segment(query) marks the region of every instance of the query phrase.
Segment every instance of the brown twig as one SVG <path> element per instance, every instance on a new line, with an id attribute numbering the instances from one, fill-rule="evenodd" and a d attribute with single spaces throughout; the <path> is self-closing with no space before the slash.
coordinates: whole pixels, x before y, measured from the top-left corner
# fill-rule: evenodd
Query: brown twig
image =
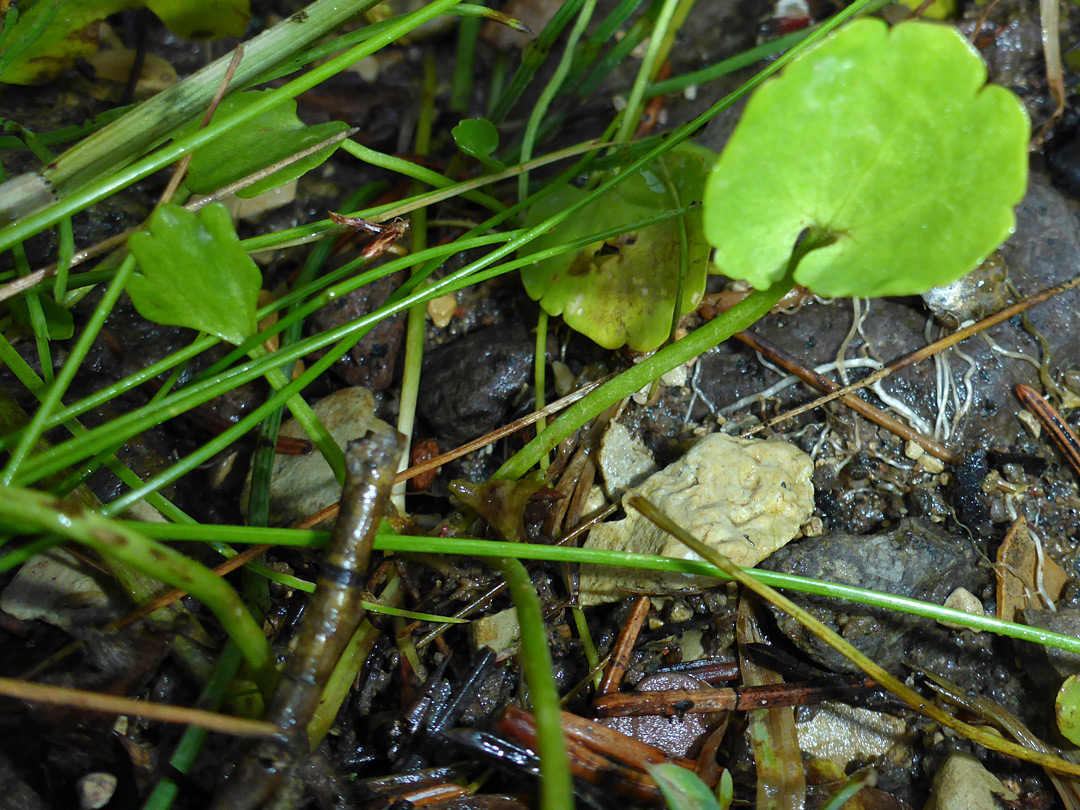
<path id="1" fill-rule="evenodd" d="M 651 607 L 651 599 L 642 595 L 634 603 L 612 650 L 611 661 L 603 676 L 597 691 L 601 697 L 617 692 L 628 667 L 630 656 L 640 634 L 641 629 Z"/>
<path id="2" fill-rule="evenodd" d="M 593 708 L 600 716 L 627 716 L 658 715 L 670 717 L 724 711 L 741 711 L 809 705 L 823 701 L 849 698 L 855 691 L 881 688 L 873 680 L 864 676 L 837 676 L 839 682 L 834 684 L 807 684 L 785 683 L 735 688 L 681 689 L 614 694 L 599 698 L 593 703 Z"/>
<path id="3" fill-rule="evenodd" d="M 909 354 L 856 382 L 840 388 L 810 402 L 787 411 L 741 434 L 746 437 L 774 427 L 789 419 L 869 386 L 904 368 L 913 365 L 982 331 L 1019 314 L 1062 293 L 1080 286 L 1080 275 L 1067 282 L 1046 289 L 981 320 Z"/>
<path id="4" fill-rule="evenodd" d="M 839 400 L 860 415 L 906 440 L 914 442 L 932 455 L 945 463 L 954 464 L 959 460 L 958 455 L 930 437 L 926 436 L 853 394 L 846 394 Z M 779 347 L 750 331 L 737 333 L 734 337 L 813 387 L 827 393 L 837 391 L 841 386 L 805 365 Z"/>
<path id="5" fill-rule="evenodd" d="M 205 128 L 211 121 L 243 57 L 244 48 L 242 44 L 237 44 L 231 60 L 214 94 L 211 98 L 199 125 L 199 129 Z M 189 152 L 181 158 L 157 204 L 159 206 L 171 201 L 184 178 L 193 157 L 193 152 Z"/>
<path id="6" fill-rule="evenodd" d="M 493 443 L 526 427 L 545 417 L 564 409 L 608 381 L 614 375 L 608 375 L 575 391 L 537 411 L 528 414 L 506 425 L 456 448 L 397 473 L 394 480 L 395 484 L 401 483 Z M 292 529 L 308 529 L 336 515 L 340 504 L 335 503 L 328 506 L 294 524 Z"/>
<path id="7" fill-rule="evenodd" d="M 1018 384 L 1015 389 L 1015 393 L 1023 405 L 1036 416 L 1047 429 L 1051 438 L 1076 472 L 1080 475 L 1080 440 L 1061 415 L 1051 406 L 1049 402 L 1028 385 Z"/>

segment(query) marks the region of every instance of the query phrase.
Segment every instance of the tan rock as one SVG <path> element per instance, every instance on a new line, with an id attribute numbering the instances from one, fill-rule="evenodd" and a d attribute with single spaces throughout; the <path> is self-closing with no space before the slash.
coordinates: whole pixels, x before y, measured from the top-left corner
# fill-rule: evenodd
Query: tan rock
<path id="1" fill-rule="evenodd" d="M 811 458 L 794 445 L 782 442 L 739 439 L 712 433 L 695 446 L 685 456 L 627 493 L 644 496 L 708 545 L 727 555 L 738 565 L 751 567 L 797 536 L 814 507 Z M 710 580 L 680 574 L 667 574 L 585 565 L 581 569 L 580 590 L 582 606 L 614 601 L 634 591 L 656 592 L 706 586 Z M 693 560 L 698 556 L 627 506 L 627 519 L 596 526 L 584 546 L 590 548 L 660 555 Z"/>

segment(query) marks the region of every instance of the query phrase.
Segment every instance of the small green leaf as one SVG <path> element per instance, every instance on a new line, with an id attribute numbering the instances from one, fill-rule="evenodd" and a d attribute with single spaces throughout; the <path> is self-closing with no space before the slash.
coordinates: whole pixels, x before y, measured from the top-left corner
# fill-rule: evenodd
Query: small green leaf
<path id="1" fill-rule="evenodd" d="M 139 314 L 159 324 L 183 326 L 213 334 L 237 345 L 257 331 L 255 314 L 262 273 L 241 246 L 227 211 L 221 203 L 208 205 L 197 214 L 173 204 L 159 206 L 149 219 L 149 230 L 133 234 L 128 243 L 139 264 L 126 288 Z"/>
<path id="2" fill-rule="evenodd" d="M 671 763 L 645 764 L 646 770 L 662 791 L 669 810 L 719 810 L 718 802 L 709 789 L 694 772 Z"/>
<path id="3" fill-rule="evenodd" d="M 251 14 L 248 0 L 146 0 L 146 5 L 174 34 L 185 39 L 199 40 L 216 39 L 228 36 L 241 37 L 246 30 Z"/>
<path id="4" fill-rule="evenodd" d="M 13 27 L 4 39 L 7 49 L 0 52 L 0 82 L 23 85 L 37 84 L 53 79 L 62 71 L 72 66 L 77 58 L 90 58 L 98 49 L 98 22 L 123 10 L 148 7 L 178 36 L 191 39 L 214 39 L 226 36 L 241 36 L 246 29 L 250 15 L 248 0 L 25 0 L 19 3 L 19 12 Z"/>
<path id="5" fill-rule="evenodd" d="M 682 228 L 676 218 L 591 245 L 585 249 L 542 261 L 521 270 L 526 291 L 551 315 L 561 315 L 567 324 L 604 347 L 614 349 L 625 344 L 638 351 L 648 351 L 659 347 L 669 335 L 679 280 Z M 636 173 L 555 228 L 535 239 L 528 248 L 529 252 L 539 251 L 702 199 L 704 177 L 715 155 L 704 148 L 685 144 Z M 696 306 L 703 294 L 710 249 L 702 232 L 700 209 L 696 208 L 684 216 L 687 248 L 687 268 L 679 314 L 686 314 Z M 566 185 L 530 209 L 524 225 L 534 226 L 586 195 L 585 191 Z"/>
<path id="6" fill-rule="evenodd" d="M 704 225 L 719 271 L 764 290 L 781 277 L 796 240 L 809 227 L 836 238 L 831 245 L 811 251 L 799 264 L 794 279 L 821 296 L 875 296 L 916 294 L 953 281 L 973 269 L 1011 234 L 1014 224 L 1013 209 L 1025 194 L 1030 123 L 1023 106 L 1010 91 L 987 83 L 983 60 L 954 27 L 909 21 L 890 29 L 880 20 L 863 18 L 848 25 L 787 66 L 781 76 L 766 83 L 756 92 L 706 184 Z"/>
<path id="7" fill-rule="evenodd" d="M 296 115 L 296 100 L 290 99 L 232 129 L 223 136 L 195 150 L 185 182 L 189 190 L 196 193 L 208 193 L 227 185 L 347 130 L 347 123 L 336 121 L 306 127 Z M 277 187 L 301 176 L 325 162 L 339 146 L 333 144 L 268 176 L 238 192 L 238 196 L 248 198 Z M 247 91 L 226 97 L 215 112 L 215 119 L 227 116 L 255 102 L 268 91 Z M 200 123 L 194 120 L 178 130 L 176 137 L 181 138 L 195 131 Z"/>
<path id="8" fill-rule="evenodd" d="M 1055 710 L 1059 730 L 1063 736 L 1075 745 L 1080 745 L 1080 676 L 1074 675 L 1065 680 L 1057 695 L 1055 703 Z"/>
<path id="9" fill-rule="evenodd" d="M 74 333 L 73 317 L 70 312 L 47 295 L 40 295 L 39 299 L 47 326 L 48 338 L 52 340 L 65 340 L 71 338 Z M 33 331 L 28 305 L 23 296 L 17 296 L 6 300 L 7 306 L 16 322 L 29 332 Z"/>
<path id="10" fill-rule="evenodd" d="M 460 150 L 466 154 L 477 158 L 486 157 L 492 154 L 498 146 L 499 140 L 498 133 L 494 125 L 488 120 L 484 118 L 477 119 L 463 119 L 451 132 L 453 138 Z"/>

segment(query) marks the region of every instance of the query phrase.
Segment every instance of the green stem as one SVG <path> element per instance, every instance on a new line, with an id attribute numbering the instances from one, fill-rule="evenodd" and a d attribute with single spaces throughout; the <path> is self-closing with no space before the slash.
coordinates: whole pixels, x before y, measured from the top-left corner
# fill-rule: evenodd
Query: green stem
<path id="1" fill-rule="evenodd" d="M 196 708 L 212 711 L 217 710 L 224 698 L 241 661 L 241 655 L 236 645 L 230 642 L 225 646 L 212 674 L 196 704 Z M 195 763 L 209 732 L 201 728 L 188 726 L 168 763 L 174 773 L 186 774 Z M 168 810 L 179 793 L 179 785 L 169 776 L 162 776 L 143 805 L 143 810 Z"/>
<path id="2" fill-rule="evenodd" d="M 405 348 L 397 430 L 405 437 L 404 451 L 399 461 L 399 472 L 406 469 L 409 465 L 422 368 L 426 316 L 426 304 L 415 304 L 409 308 L 407 315 Z M 432 130 L 435 117 L 436 67 L 433 55 L 428 53 L 423 61 L 421 103 L 414 148 L 417 156 L 426 157 L 430 151 Z M 410 234 L 413 254 L 426 250 L 428 238 L 427 208 L 419 208 L 411 214 Z M 406 482 L 403 481 L 392 488 L 392 500 L 400 515 L 406 515 L 405 500 Z M 423 268 L 415 264 L 411 270 L 414 276 Z M 414 192 L 420 191 L 414 184 Z"/>
<path id="3" fill-rule="evenodd" d="M 516 608 L 521 632 L 521 664 L 529 690 L 536 726 L 538 755 L 540 759 L 541 783 L 540 810 L 566 810 L 574 807 L 572 783 L 562 730 L 559 700 L 555 684 L 547 634 L 540 601 L 524 566 L 515 558 L 493 558 L 492 565 L 498 569 L 506 581 Z"/>
<path id="4" fill-rule="evenodd" d="M 130 255 L 123 263 L 98 304 L 61 370 L 46 394 L 14 450 L 0 477 L 0 485 L 10 484 L 17 471 L 42 432 L 45 422 L 58 405 L 86 356 L 127 281 L 135 266 L 135 259 Z"/>
<path id="5" fill-rule="evenodd" d="M 534 389 L 535 411 L 542 411 L 546 406 L 546 349 L 549 317 L 547 312 L 541 307 L 539 310 L 534 353 Z M 547 420 L 542 416 L 535 423 L 535 429 L 537 433 L 543 432 Z M 549 456 L 545 453 L 540 460 L 540 468 L 546 471 L 549 461 Z"/>
<path id="6" fill-rule="evenodd" d="M 522 144 L 520 162 L 527 162 L 532 156 L 539 128 L 551 102 L 560 89 L 570 69 L 577 44 L 591 19 L 596 5 L 596 0 L 584 0 L 581 10 L 568 38 L 562 55 L 551 78 L 545 86 L 531 112 L 525 131 Z M 528 172 L 523 172 L 518 178 L 518 195 L 520 201 L 528 196 Z"/>
<path id="7" fill-rule="evenodd" d="M 667 346 L 584 397 L 569 408 L 541 433 L 498 469 L 494 477 L 503 480 L 516 480 L 529 471 L 540 459 L 581 426 L 587 423 L 612 405 L 640 390 L 664 374 L 702 354 L 738 332 L 743 331 L 769 312 L 794 285 L 790 275 L 767 290 L 755 292 L 734 307 L 681 340 Z"/>
<path id="8" fill-rule="evenodd" d="M 675 559 L 644 554 L 583 548 L 460 538 L 441 538 L 380 534 L 373 545 L 376 550 L 387 552 L 410 552 L 481 557 L 513 557 L 517 559 L 598 565 L 692 575 L 725 578 L 723 572 L 710 563 L 698 560 Z M 1080 654 L 1080 639 L 1036 628 L 963 612 L 906 597 L 765 570 L 745 569 L 749 575 L 769 585 L 793 591 L 854 602 L 876 608 L 898 611 L 939 621 L 958 624 L 977 632 L 988 632 Z M 330 532 L 313 530 L 261 529 L 252 527 L 217 525 L 185 525 L 118 521 L 119 525 L 128 526 L 147 536 L 169 541 L 192 540 L 206 542 L 219 540 L 237 544 L 269 543 L 283 546 L 317 549 L 325 547 Z M 8 569 L 6 556 L 0 559 L 0 573 Z"/>
<path id="9" fill-rule="evenodd" d="M 462 0 L 434 0 L 417 11 L 399 18 L 383 32 L 322 64 L 228 116 L 177 140 L 101 180 L 80 188 L 41 211 L 25 217 L 27 198 L 21 191 L 28 181 L 7 196 L 7 200 L 0 204 L 0 219 L 5 211 L 19 218 L 0 233 L 0 251 L 107 197 L 125 187 L 172 163 L 187 153 L 233 128 L 312 88 L 453 7 Z M 73 172 L 64 172 L 65 160 L 80 149 L 75 147 L 60 158 L 43 179 L 39 175 L 37 185 L 62 182 L 59 178 L 72 181 Z M 317 0 L 316 6 L 329 6 L 339 13 L 342 5 L 336 0 Z M 109 133 L 114 123 L 98 133 L 94 141 Z M 0 200 L 4 199 L 9 183 L 0 188 Z M 79 163 L 79 176 L 85 175 L 85 164 Z M 169 129 L 182 121 L 169 119 Z M 152 99 L 149 105 L 168 94 L 162 93 Z M 141 104 L 132 115 L 138 115 L 146 106 Z M 29 176 L 23 175 L 8 182 L 16 183 Z M 103 158 L 110 162 L 115 159 L 107 153 Z M 302 15 L 293 15 L 288 21 L 296 20 Z M 157 119 L 161 119 L 162 111 L 156 110 Z M 41 206 L 35 203 L 35 211 Z"/>
<path id="10" fill-rule="evenodd" d="M 40 530 L 65 536 L 195 596 L 212 611 L 229 637 L 237 644 L 265 695 L 270 693 L 275 679 L 275 666 L 269 643 L 234 590 L 213 572 L 182 554 L 117 522 L 45 493 L 7 486 L 0 488 L 0 517 L 17 526 L 33 525 Z"/>
<path id="11" fill-rule="evenodd" d="M 616 141 L 628 140 L 635 132 L 639 123 L 645 90 L 654 75 L 654 69 L 669 27 L 681 0 L 665 0 L 650 35 L 649 43 L 635 79 L 627 104 L 622 116 L 619 129 L 615 137 Z"/>
<path id="12" fill-rule="evenodd" d="M 477 17 L 463 17 L 458 23 L 458 38 L 454 73 L 451 85 L 449 105 L 450 109 L 463 114 L 468 110 L 473 82 L 473 67 L 477 43 L 482 21 Z"/>

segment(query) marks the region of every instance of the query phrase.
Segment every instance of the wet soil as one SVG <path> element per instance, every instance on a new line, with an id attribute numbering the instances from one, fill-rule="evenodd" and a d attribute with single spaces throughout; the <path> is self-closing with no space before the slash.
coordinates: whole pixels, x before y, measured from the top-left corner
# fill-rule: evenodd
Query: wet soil
<path id="1" fill-rule="evenodd" d="M 1080 394 L 1080 292 L 1073 291 L 888 379 L 868 396 L 959 453 L 960 464 L 947 467 L 913 459 L 902 441 L 834 404 L 785 423 L 769 436 L 797 443 L 813 459 L 817 528 L 764 562 L 764 567 L 940 602 L 959 586 L 994 610 L 994 554 L 1011 521 L 1024 515 L 1071 579 L 1080 576 L 1080 493 L 1077 476 L 1053 445 L 1018 418 L 1017 383 L 1048 391 L 1057 403 Z M 459 627 L 426 644 L 433 625 L 374 619 L 381 633 L 328 739 L 306 767 L 296 806 L 389 807 L 405 790 L 390 777 L 425 785 L 487 777 L 482 797 L 444 800 L 439 808 L 517 808 L 534 805 L 536 790 L 530 769 L 489 737 L 504 706 L 520 703 L 524 691 L 512 644 L 496 656 L 474 649 Z M 957 327 L 1074 275 L 1080 264 L 1078 124 L 1069 115 L 1034 161 L 1028 195 L 1018 209 L 1016 233 L 967 286 L 926 298 L 809 302 L 759 321 L 753 330 L 812 367 L 840 361 L 841 376 L 852 381 Z M 512 278 L 465 290 L 447 327 L 427 326 L 417 439 L 433 439 L 444 451 L 531 410 L 536 309 Z M 12 706 L 0 719 L 0 805 L 31 809 L 77 805 L 78 780 L 101 771 L 119 779 L 107 808 L 138 807 L 161 774 L 181 732 L 175 728 Z M 919 665 L 1005 707 L 1058 744 L 1050 722 L 1053 692 L 1072 662 L 1049 658 L 1018 643 L 815 598 L 806 603 L 851 641 L 899 675 Z M 687 369 L 687 381 L 626 404 L 618 417 L 664 466 L 709 431 L 739 432 L 816 396 L 799 383 L 772 390 L 784 375 L 734 340 L 706 353 Z M 166 654 L 173 635 L 151 626 L 117 639 L 88 628 L 70 632 L 0 614 L 0 658 L 5 676 L 21 674 L 75 637 L 86 645 L 83 654 L 47 673 L 44 679 L 191 706 L 199 685 Z M 454 37 L 443 35 L 398 48 L 373 85 L 347 73 L 300 98 L 300 115 L 311 124 L 338 117 L 361 127 L 360 141 L 389 153 L 409 153 L 416 122 L 420 64 L 426 52 L 451 65 Z M 648 620 L 628 663 L 625 689 L 688 681 L 658 673 L 694 662 L 737 661 L 734 588 L 725 586 L 666 598 L 655 594 Z M 971 750 L 1039 801 L 1055 802 L 1049 782 L 1037 770 L 993 756 L 902 712 L 914 741 L 892 760 L 880 762 L 881 788 L 904 807 L 922 807 L 938 763 L 953 749 Z M 1003 1 L 990 10 L 977 35 L 993 79 L 1020 93 L 1038 127 L 1052 108 L 1041 63 L 1039 23 L 1034 9 Z M 79 398 L 191 342 L 192 331 L 148 324 L 123 297 L 70 391 Z M 675 76 L 708 65 L 774 34 L 773 7 L 759 1 L 700 0 L 692 13 L 709 23 L 685 26 L 671 57 Z M 188 415 L 148 431 L 122 450 L 124 460 L 146 477 L 261 403 L 267 390 L 250 384 Z M 499 582 L 490 569 L 474 560 L 403 556 L 388 562 L 402 578 L 410 609 L 450 615 L 488 593 Z M 393 424 L 397 416 L 402 325 L 396 320 L 374 332 L 305 395 L 311 402 L 344 385 L 363 384 L 375 391 L 378 415 Z M 483 481 L 522 443 L 519 436 L 445 466 L 428 490 L 408 495 L 411 529 L 482 534 L 488 530 L 446 495 L 451 478 Z M 529 569 L 546 610 L 558 688 L 564 695 L 586 680 L 590 670 L 571 612 L 576 572 L 538 564 Z M 84 120 L 111 107 L 86 92 L 93 81 L 75 70 L 59 82 L 31 90 L 5 88 L 0 113 L 40 132 Z M 320 219 L 358 186 L 385 177 L 342 158 L 301 179 L 297 201 L 241 228 L 245 237 Z M 242 476 L 204 468 L 164 493 L 202 522 L 239 523 Z M 142 222 L 168 179 L 164 174 L 143 181 L 75 219 L 76 244 L 89 244 Z M 761 613 L 766 635 L 792 661 L 789 679 L 850 669 L 788 618 Z M 629 59 L 589 98 L 573 109 L 552 145 L 598 135 L 633 78 L 637 62 Z M 553 323 L 548 357 L 581 382 L 630 366 L 630 356 L 603 350 Z M 231 741 L 211 736 L 206 754 L 182 784 L 177 807 L 202 807 L 227 770 Z M 660 128 L 687 121 L 751 74 L 743 71 L 666 100 Z M 756 778 L 741 717 L 735 716 L 721 750 L 740 799 L 753 802 Z M 180 43 L 151 23 L 150 47 L 184 75 L 232 46 Z M 320 312 L 305 328 L 323 330 L 372 310 L 402 278 L 363 290 Z M 274 585 L 266 624 L 283 656 L 307 596 Z M 638 594 L 586 612 L 600 657 L 611 651 Z M 543 490 L 523 514 L 528 538 L 550 541 L 555 496 Z M 261 257 L 267 290 L 286 282 L 306 258 L 296 249 Z M 636 807 L 641 801 L 616 794 L 602 785 L 578 784 L 581 807 Z M 317 556 L 295 550 L 274 552 L 271 563 L 300 577 L 316 577 Z M 91 427 L 150 400 L 149 385 L 84 418 Z M 739 116 L 738 106 L 706 127 L 700 142 L 719 150 Z M 0 388 L 28 413 L 36 402 L 7 369 L 0 369 Z M 102 502 L 122 492 L 118 480 L 103 471 L 89 482 Z M 51 260 L 55 247 L 47 237 L 26 244 L 33 267 Z M 1038 617 L 1029 620 L 1077 635 L 1068 613 Z M 181 386 L 221 356 L 212 352 L 196 359 L 176 383 Z M 1066 13 L 1062 49 L 1069 57 L 1078 41 L 1075 21 Z M 221 461 L 243 472 L 255 442 L 250 436 L 239 453 Z M 40 373 L 35 345 L 24 337 L 13 342 L 23 358 Z M 3 152 L 9 175 L 33 165 L 27 154 Z M 293 10 L 262 8 L 250 33 Z M 490 73 L 498 54 L 482 44 L 476 74 Z M 497 594 L 475 616 L 510 609 L 507 594 Z M 1068 585 L 1059 607 L 1080 608 L 1080 586 Z M 984 7 L 963 8 L 965 30 L 974 31 Z M 468 112 L 481 114 L 486 102 L 480 82 Z M 93 292 L 75 309 L 77 322 L 97 301 Z M 578 695 L 568 708 L 587 716 L 589 701 Z M 551 486 L 568 460 L 564 453 L 553 462 Z M 420 650 L 394 643 L 408 629 Z M 453 146 L 442 137 L 435 152 L 448 158 Z M 460 255 L 440 272 L 449 272 L 474 257 Z M 624 724 L 632 735 L 647 736 L 639 722 Z M 61 368 L 65 355 L 58 341 L 53 364 Z M 447 207 L 448 219 L 476 213 Z M 534 89 L 514 114 L 524 118 Z M 679 754 L 697 755 L 698 740 Z"/>

